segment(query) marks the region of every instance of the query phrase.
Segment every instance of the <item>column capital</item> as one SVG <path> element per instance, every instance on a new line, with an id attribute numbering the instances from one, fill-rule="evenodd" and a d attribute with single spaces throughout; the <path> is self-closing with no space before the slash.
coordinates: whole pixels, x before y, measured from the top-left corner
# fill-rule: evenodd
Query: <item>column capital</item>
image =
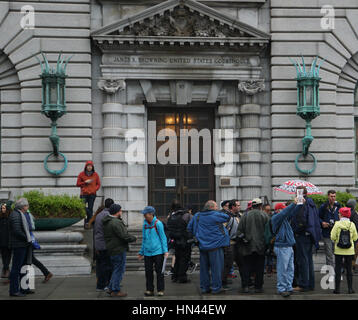
<path id="1" fill-rule="evenodd" d="M 243 92 L 248 95 L 254 95 L 264 90 L 265 88 L 265 86 L 264 79 L 250 79 L 248 80 L 239 80 L 238 87 L 239 91 Z"/>
<path id="2" fill-rule="evenodd" d="M 118 90 L 120 91 L 125 89 L 126 87 L 126 83 L 124 79 L 106 78 L 101 78 L 97 83 L 98 87 L 102 90 L 109 94 L 113 94 L 117 92 Z"/>

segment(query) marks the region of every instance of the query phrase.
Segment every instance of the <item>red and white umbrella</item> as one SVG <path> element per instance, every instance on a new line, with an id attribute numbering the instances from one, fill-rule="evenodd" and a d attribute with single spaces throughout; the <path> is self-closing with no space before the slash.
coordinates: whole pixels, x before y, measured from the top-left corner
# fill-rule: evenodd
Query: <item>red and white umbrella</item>
<path id="1" fill-rule="evenodd" d="M 275 190 L 284 192 L 290 194 L 295 194 L 296 192 L 297 187 L 302 186 L 306 187 L 308 194 L 322 194 L 322 192 L 318 187 L 311 183 L 307 181 L 299 180 L 289 180 L 284 183 L 278 187 L 273 188 L 275 189 Z"/>

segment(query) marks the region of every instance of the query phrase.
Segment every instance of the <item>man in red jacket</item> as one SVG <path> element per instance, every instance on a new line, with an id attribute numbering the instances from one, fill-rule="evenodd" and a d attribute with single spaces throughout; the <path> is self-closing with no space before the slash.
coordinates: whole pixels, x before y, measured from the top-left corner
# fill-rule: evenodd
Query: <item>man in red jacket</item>
<path id="1" fill-rule="evenodd" d="M 86 204 L 86 212 L 87 216 L 85 220 L 85 228 L 87 228 L 89 220 L 90 220 L 93 214 L 93 208 L 96 196 L 96 192 L 100 189 L 100 179 L 97 173 L 95 172 L 93 162 L 91 161 L 87 161 L 84 170 L 78 176 L 77 183 L 77 187 L 81 187 L 81 192 L 80 196 Z"/>

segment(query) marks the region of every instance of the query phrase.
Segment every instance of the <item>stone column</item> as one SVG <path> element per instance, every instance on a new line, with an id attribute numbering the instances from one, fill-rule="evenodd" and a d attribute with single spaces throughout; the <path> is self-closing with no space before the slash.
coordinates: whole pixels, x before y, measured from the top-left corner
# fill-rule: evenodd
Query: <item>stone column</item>
<path id="1" fill-rule="evenodd" d="M 241 127 L 239 132 L 239 136 L 241 140 L 241 146 L 240 161 L 242 170 L 240 180 L 240 185 L 242 192 L 242 199 L 244 203 L 253 199 L 254 198 L 261 196 L 262 181 L 261 166 L 262 158 L 261 160 L 260 143 L 261 135 L 260 122 L 261 106 L 257 104 L 255 95 L 264 89 L 264 80 L 250 80 L 248 81 L 239 81 L 238 89 L 244 94 L 243 101 L 244 102 L 240 107 L 241 123 Z"/>
<path id="2" fill-rule="evenodd" d="M 120 102 L 126 101 L 126 84 L 124 80 L 116 79 L 103 79 L 99 81 L 98 86 L 107 93 L 107 101 L 102 105 L 103 123 L 102 137 L 103 139 L 103 153 L 102 157 L 103 171 L 102 185 L 104 194 L 104 198 L 111 198 L 122 206 L 126 223 L 132 227 L 142 221 L 142 217 L 138 217 L 140 210 L 146 205 L 146 196 L 145 192 L 146 180 L 145 164 L 128 164 L 125 158 L 125 153 L 128 146 L 125 136 L 128 129 L 145 129 L 144 121 L 145 111 L 144 105 L 129 105 Z"/>
<path id="3" fill-rule="evenodd" d="M 239 161 L 240 145 L 238 138 L 237 119 L 239 112 L 239 106 L 235 105 L 219 105 L 217 116 L 219 117 L 220 129 L 232 129 L 234 133 L 233 140 L 234 138 L 233 145 L 233 170 L 231 175 L 225 176 L 217 176 L 216 182 L 219 187 L 218 189 L 220 193 L 217 197 L 219 201 L 231 199 L 241 199 L 241 195 L 239 185 L 239 178 L 241 170 Z"/>

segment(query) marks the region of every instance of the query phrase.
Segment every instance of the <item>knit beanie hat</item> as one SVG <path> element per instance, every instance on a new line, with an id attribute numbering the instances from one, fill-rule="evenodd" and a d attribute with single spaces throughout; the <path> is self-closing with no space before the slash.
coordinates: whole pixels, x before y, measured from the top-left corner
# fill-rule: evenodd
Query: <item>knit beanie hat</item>
<path id="1" fill-rule="evenodd" d="M 113 215 L 117 213 L 121 210 L 121 206 L 118 204 L 112 204 L 109 209 L 110 216 L 111 215 Z"/>
<path id="2" fill-rule="evenodd" d="M 347 207 L 344 207 L 339 209 L 339 213 L 340 213 L 342 217 L 349 218 L 350 218 L 351 214 L 351 209 Z"/>
<path id="3" fill-rule="evenodd" d="M 352 209 L 356 209 L 355 208 L 357 205 L 357 201 L 354 199 L 350 199 L 347 201 L 347 205 L 346 206 Z"/>

